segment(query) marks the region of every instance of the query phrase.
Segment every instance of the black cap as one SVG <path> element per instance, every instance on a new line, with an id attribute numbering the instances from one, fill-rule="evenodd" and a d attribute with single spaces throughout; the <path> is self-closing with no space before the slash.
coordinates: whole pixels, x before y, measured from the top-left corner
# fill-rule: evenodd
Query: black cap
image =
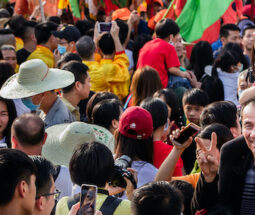
<path id="1" fill-rule="evenodd" d="M 80 38 L 81 34 L 79 30 L 74 26 L 69 26 L 71 25 L 63 27 L 60 31 L 53 31 L 52 33 L 54 36 L 62 39 L 62 38 L 67 40 L 68 42 L 75 41 L 75 42 Z"/>

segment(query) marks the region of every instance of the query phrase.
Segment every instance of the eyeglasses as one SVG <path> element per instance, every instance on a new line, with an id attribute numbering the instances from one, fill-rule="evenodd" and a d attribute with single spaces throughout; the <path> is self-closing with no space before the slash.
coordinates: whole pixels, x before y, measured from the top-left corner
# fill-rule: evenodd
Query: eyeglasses
<path id="1" fill-rule="evenodd" d="M 51 193 L 43 194 L 39 196 L 36 196 L 36 200 L 40 198 L 42 196 L 46 197 L 49 196 L 54 195 L 54 200 L 58 200 L 61 193 L 62 192 L 57 189 L 55 191 L 56 192 Z"/>

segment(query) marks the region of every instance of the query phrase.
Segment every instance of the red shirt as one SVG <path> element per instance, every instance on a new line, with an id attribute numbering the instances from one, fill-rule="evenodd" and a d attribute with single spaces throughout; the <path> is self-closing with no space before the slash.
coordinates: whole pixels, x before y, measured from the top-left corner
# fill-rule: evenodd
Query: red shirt
<path id="1" fill-rule="evenodd" d="M 173 148 L 173 146 L 167 144 L 161 141 L 153 141 L 154 158 L 153 165 L 157 168 L 159 168 L 165 159 L 169 154 Z M 182 176 L 182 172 L 183 162 L 181 158 L 178 159 L 175 170 L 173 174 L 173 176 Z"/>
<path id="2" fill-rule="evenodd" d="M 179 67 L 180 63 L 175 49 L 172 45 L 161 39 L 157 38 L 155 39 L 150 41 L 146 43 L 140 51 L 137 66 L 137 68 L 141 68 L 145 66 L 150 66 L 158 71 L 162 84 L 162 88 L 166 88 L 168 83 L 168 69 L 172 67 Z"/>

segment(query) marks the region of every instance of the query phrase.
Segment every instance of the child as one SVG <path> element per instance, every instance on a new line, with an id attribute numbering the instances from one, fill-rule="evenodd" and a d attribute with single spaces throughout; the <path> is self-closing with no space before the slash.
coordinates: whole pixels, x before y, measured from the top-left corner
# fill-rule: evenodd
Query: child
<path id="1" fill-rule="evenodd" d="M 187 120 L 187 124 L 190 122 L 195 123 L 193 124 L 199 125 L 199 119 L 202 112 L 205 106 L 209 103 L 209 99 L 207 93 L 200 89 L 195 88 L 188 90 L 184 93 L 182 101 L 183 105 L 183 109 L 185 116 Z"/>

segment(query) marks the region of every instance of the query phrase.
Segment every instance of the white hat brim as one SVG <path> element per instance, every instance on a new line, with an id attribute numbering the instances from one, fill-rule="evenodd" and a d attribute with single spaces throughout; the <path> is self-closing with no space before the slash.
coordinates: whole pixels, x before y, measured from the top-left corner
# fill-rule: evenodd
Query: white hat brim
<path id="1" fill-rule="evenodd" d="M 19 84 L 17 78 L 18 74 L 16 74 L 12 76 L 5 82 L 0 91 L 0 95 L 4 98 L 11 99 L 15 99 L 24 98 L 36 95 L 44 92 L 49 91 L 56 89 L 60 89 L 66 87 L 70 85 L 75 81 L 74 76 L 71 72 L 63 70 L 57 69 L 49 69 L 47 76 L 42 81 L 23 85 Z"/>

